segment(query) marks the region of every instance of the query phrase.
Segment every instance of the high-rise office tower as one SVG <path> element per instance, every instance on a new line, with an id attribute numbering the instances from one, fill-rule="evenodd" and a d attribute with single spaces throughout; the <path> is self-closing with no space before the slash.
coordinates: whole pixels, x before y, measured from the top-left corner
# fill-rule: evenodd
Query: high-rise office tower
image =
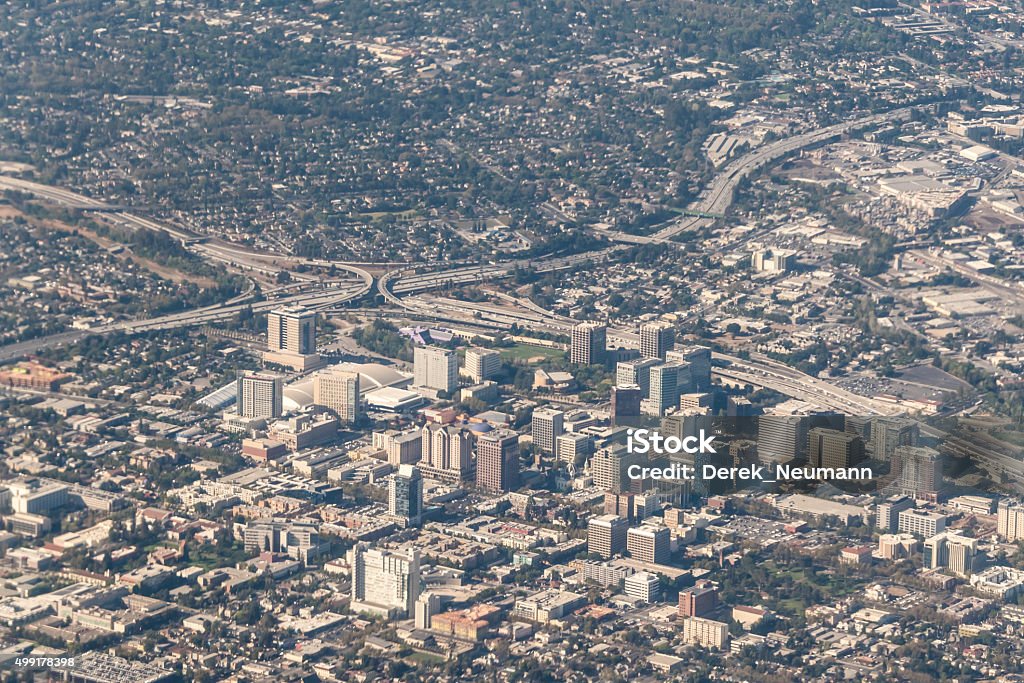
<path id="1" fill-rule="evenodd" d="M 456 352 L 447 348 L 429 347 L 416 347 L 414 353 L 414 385 L 447 392 L 450 394 L 458 388 L 458 364 Z"/>
<path id="2" fill-rule="evenodd" d="M 236 381 L 237 385 L 237 411 L 240 416 L 248 418 L 259 418 L 266 419 L 280 417 L 282 413 L 283 397 L 283 380 L 281 376 L 271 373 L 254 372 L 242 374 Z"/>
<path id="3" fill-rule="evenodd" d="M 355 612 L 366 612 L 384 616 L 389 619 L 404 618 L 414 614 L 415 604 L 419 595 L 421 581 L 418 550 L 411 548 L 407 550 L 395 550 L 371 548 L 364 542 L 360 542 L 348 552 L 348 561 L 352 571 L 350 608 Z"/>
<path id="4" fill-rule="evenodd" d="M 918 446 L 919 434 L 919 426 L 916 421 L 908 418 L 888 417 L 881 417 L 873 420 L 871 424 L 871 430 L 873 449 L 872 458 L 879 461 L 892 461 L 892 457 L 896 448 L 900 446 Z M 894 469 L 898 466 L 894 462 L 894 468 L 890 471 L 898 478 L 899 472 Z"/>
<path id="5" fill-rule="evenodd" d="M 515 489 L 519 484 L 519 457 L 518 436 L 514 431 L 501 429 L 481 435 L 477 440 L 476 486 L 494 492 L 503 492 Z"/>
<path id="6" fill-rule="evenodd" d="M 268 316 L 267 352 L 263 355 L 266 362 L 289 367 L 298 371 L 306 371 L 320 366 L 322 362 L 316 351 L 316 313 L 299 307 L 286 307 L 271 311 Z"/>
<path id="7" fill-rule="evenodd" d="M 623 426 L 634 426 L 638 424 L 641 412 L 642 389 L 636 385 L 629 386 L 617 386 L 611 388 L 610 405 L 610 422 L 612 427 Z"/>
<path id="8" fill-rule="evenodd" d="M 892 469 L 898 472 L 896 485 L 901 493 L 916 499 L 937 500 L 943 486 L 942 465 L 942 457 L 939 452 L 929 447 L 913 446 L 898 446 L 893 450 L 891 458 Z"/>
<path id="9" fill-rule="evenodd" d="M 559 462 L 576 465 L 580 464 L 592 453 L 593 447 L 593 439 L 589 435 L 576 433 L 563 434 L 556 438 L 555 445 L 555 453 Z"/>
<path id="10" fill-rule="evenodd" d="M 913 509 L 915 505 L 914 501 L 910 498 L 896 495 L 888 498 L 877 506 L 876 513 L 876 526 L 881 530 L 888 532 L 893 532 L 898 530 L 899 524 L 899 514 L 906 510 Z"/>
<path id="11" fill-rule="evenodd" d="M 413 429 L 408 431 L 389 430 L 382 432 L 374 432 L 372 436 L 372 446 L 383 451 L 387 454 L 387 461 L 395 467 L 404 464 L 412 464 L 418 462 L 422 456 L 420 430 Z"/>
<path id="12" fill-rule="evenodd" d="M 689 363 L 685 361 L 671 358 L 673 352 L 668 353 L 669 358 L 668 363 L 676 366 L 676 373 L 677 377 L 676 381 L 678 394 L 690 392 L 695 386 L 692 375 L 692 369 Z"/>
<path id="13" fill-rule="evenodd" d="M 657 564 L 665 564 L 670 560 L 671 552 L 671 533 L 667 527 L 644 524 L 638 527 L 628 529 L 626 543 L 627 550 L 631 557 L 642 562 Z"/>
<path id="14" fill-rule="evenodd" d="M 946 568 L 961 576 L 967 576 L 973 573 L 978 552 L 978 540 L 974 538 L 969 538 L 954 532 L 941 532 L 927 539 L 924 544 L 923 551 L 924 566 L 929 569 Z"/>
<path id="15" fill-rule="evenodd" d="M 603 558 L 608 559 L 617 554 L 623 552 L 626 548 L 628 525 L 627 520 L 615 515 L 603 515 L 589 519 L 587 537 L 588 552 L 597 554 Z"/>
<path id="16" fill-rule="evenodd" d="M 631 453 L 624 444 L 613 444 L 607 447 L 597 450 L 591 459 L 590 464 L 594 485 L 600 489 L 617 493 L 622 493 L 630 490 L 630 480 L 628 476 L 628 470 L 631 464 L 639 464 L 643 458 L 642 454 Z"/>
<path id="17" fill-rule="evenodd" d="M 429 423 L 421 428 L 421 445 L 422 459 L 419 465 L 424 476 L 431 479 L 457 484 L 470 474 L 471 440 L 469 433 L 459 427 Z"/>
<path id="18" fill-rule="evenodd" d="M 902 533 L 909 533 L 928 538 L 944 531 L 946 527 L 947 517 L 940 513 L 932 512 L 911 508 L 898 513 L 898 531 Z"/>
<path id="19" fill-rule="evenodd" d="M 654 358 L 665 360 L 667 352 L 674 348 L 675 340 L 675 329 L 670 323 L 658 321 L 657 322 L 645 323 L 640 326 L 640 333 L 641 355 L 646 358 Z"/>
<path id="20" fill-rule="evenodd" d="M 641 390 L 641 398 L 648 398 L 650 389 L 650 369 L 661 362 L 655 358 L 646 358 L 618 362 L 616 366 L 616 385 L 620 387 L 629 386 L 638 386 Z"/>
<path id="21" fill-rule="evenodd" d="M 419 470 L 416 466 L 408 464 L 399 465 L 398 473 L 394 474 L 389 484 L 389 514 L 403 520 L 406 526 L 418 526 L 421 522 L 423 510 L 423 480 Z"/>
<path id="22" fill-rule="evenodd" d="M 549 408 L 538 408 L 533 411 L 532 420 L 532 436 L 534 446 L 544 453 L 553 454 L 557 437 L 564 433 L 563 422 L 565 413 L 561 411 Z"/>
<path id="23" fill-rule="evenodd" d="M 710 408 L 693 408 L 666 416 L 660 422 L 660 432 L 663 437 L 675 436 L 676 438 L 683 439 L 689 436 L 698 436 L 701 430 L 709 434 L 714 432 L 715 418 Z M 692 465 L 692 454 L 680 453 L 689 457 L 689 461 Z"/>
<path id="24" fill-rule="evenodd" d="M 585 322 L 573 326 L 571 337 L 570 358 L 571 363 L 583 365 L 600 364 L 604 362 L 607 342 L 607 327 L 597 323 Z"/>
<path id="25" fill-rule="evenodd" d="M 842 468 L 850 467 L 864 459 L 864 445 L 859 436 L 832 429 L 818 427 L 809 431 L 808 461 L 811 467 Z"/>
<path id="26" fill-rule="evenodd" d="M 865 444 L 871 443 L 871 418 L 863 416 L 855 416 L 847 415 L 845 418 L 845 431 L 860 436 L 865 442 Z"/>
<path id="27" fill-rule="evenodd" d="M 316 352 L 316 313 L 298 307 L 292 307 L 273 310 L 268 315 L 268 349 L 276 351 L 286 351 L 297 354 L 311 354 Z"/>
<path id="28" fill-rule="evenodd" d="M 693 587 L 680 591 L 678 605 L 678 617 L 702 617 L 715 611 L 718 605 L 718 587 L 709 580 L 698 580 Z"/>
<path id="29" fill-rule="evenodd" d="M 476 384 L 490 379 L 498 374 L 501 368 L 501 357 L 499 351 L 483 348 L 474 347 L 466 350 L 465 357 L 465 372 Z"/>
<path id="30" fill-rule="evenodd" d="M 710 359 L 705 366 L 702 347 L 686 347 L 691 351 L 681 350 L 670 350 L 665 355 L 665 362 L 678 366 L 677 374 L 678 376 L 677 383 L 680 394 L 697 392 L 702 382 L 703 375 L 707 373 L 707 385 L 704 389 L 710 388 Z M 691 363 L 691 359 L 695 359 L 696 363 Z M 693 352 L 694 348 L 699 349 Z"/>
<path id="31" fill-rule="evenodd" d="M 648 408 L 645 412 L 652 415 L 663 416 L 667 410 L 674 408 L 678 405 L 679 393 L 677 386 L 678 376 L 678 365 L 665 363 L 650 368 L 650 396 L 646 399 Z"/>
<path id="32" fill-rule="evenodd" d="M 999 501 L 997 509 L 997 533 L 1004 542 L 1012 543 L 1024 539 L 1024 506 L 1019 501 L 1007 498 L 1003 498 Z"/>
<path id="33" fill-rule="evenodd" d="M 712 354 L 710 348 L 697 345 L 688 345 L 666 354 L 666 360 L 670 362 L 684 361 L 690 365 L 692 386 L 691 391 L 705 391 L 711 388 L 711 364 Z"/>
<path id="34" fill-rule="evenodd" d="M 323 406 L 332 410 L 342 422 L 354 422 L 358 420 L 359 414 L 360 388 L 358 372 L 342 370 L 336 367 L 320 372 L 314 377 L 313 388 L 313 401 L 315 405 Z"/>
<path id="35" fill-rule="evenodd" d="M 758 427 L 758 452 L 761 462 L 785 462 L 801 456 L 807 443 L 807 431 L 806 416 L 794 415 L 765 414 L 757 417 Z"/>

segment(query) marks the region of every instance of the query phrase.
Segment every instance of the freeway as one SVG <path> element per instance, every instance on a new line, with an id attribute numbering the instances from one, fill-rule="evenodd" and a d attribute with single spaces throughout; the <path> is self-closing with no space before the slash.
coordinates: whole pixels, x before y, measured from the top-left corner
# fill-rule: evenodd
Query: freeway
<path id="1" fill-rule="evenodd" d="M 284 269 L 276 265 L 281 262 L 296 265 L 300 264 L 330 267 L 352 273 L 361 279 L 366 286 L 366 292 L 372 289 L 373 277 L 358 264 L 308 259 L 286 255 L 259 253 L 247 248 L 213 239 L 209 239 L 174 225 L 149 219 L 124 211 L 120 211 L 108 203 L 68 190 L 8 176 L 0 176 L 0 189 L 20 191 L 74 209 L 104 211 L 106 220 L 132 230 L 142 229 L 163 232 L 182 242 L 186 248 L 207 260 L 225 264 L 237 268 L 258 272 L 270 277 L 275 277 Z M 293 272 L 293 278 L 315 281 L 316 276 Z"/>
<path id="2" fill-rule="evenodd" d="M 1010 301 L 1020 307 L 1024 307 L 1024 290 L 1019 283 L 1009 284 L 1003 279 L 981 273 L 953 260 L 934 255 L 923 250 L 907 251 L 906 256 L 910 256 L 935 267 L 952 270 L 977 284 L 983 289 Z"/>
<path id="3" fill-rule="evenodd" d="M 328 265 L 355 277 L 351 279 L 319 282 L 317 276 L 298 274 L 300 293 L 284 295 L 292 287 L 282 288 L 263 301 L 252 303 L 254 288 L 223 303 L 151 318 L 112 323 L 85 330 L 74 330 L 0 347 L 0 364 L 44 349 L 73 344 L 91 335 L 102 335 L 118 331 L 133 333 L 186 327 L 230 319 L 247 307 L 259 312 L 286 305 L 298 305 L 317 310 L 335 307 L 361 298 L 373 289 L 374 279 L 367 271 L 353 264 L 329 262 L 272 254 L 262 254 L 236 246 L 215 241 L 202 241 L 192 232 L 119 210 L 112 205 L 72 191 L 7 176 L 0 176 L 0 189 L 20 191 L 73 209 L 105 211 L 105 219 L 134 230 L 143 229 L 164 232 L 181 241 L 187 248 L 206 260 L 222 263 L 238 268 L 252 270 L 276 277 L 282 269 L 274 265 L 279 261 L 295 264 Z"/>
<path id="4" fill-rule="evenodd" d="M 528 269 L 541 273 L 570 269 L 579 265 L 596 261 L 625 248 L 621 245 L 590 252 L 532 260 L 520 259 L 501 263 L 458 266 L 418 273 L 419 267 L 410 267 L 389 272 L 379 278 L 377 284 L 379 293 L 387 302 L 407 308 L 401 297 L 421 292 L 455 286 L 507 278 L 513 276 L 517 268 Z"/>
<path id="5" fill-rule="evenodd" d="M 714 374 L 725 379 L 767 388 L 822 408 L 836 410 L 852 415 L 882 415 L 900 412 L 898 408 L 857 394 L 763 356 L 755 354 L 749 360 L 717 352 L 712 357 L 726 363 L 726 367 L 714 367 Z M 389 299 L 409 312 L 415 313 L 427 319 L 440 319 L 506 330 L 513 326 L 538 332 L 569 334 L 575 321 L 560 316 L 554 317 L 531 302 L 532 306 L 507 295 L 502 298 L 511 303 L 510 307 L 484 302 L 471 302 L 433 296 L 428 299 L 417 296 L 400 297 L 388 292 Z M 626 330 L 608 329 L 608 339 L 627 348 L 639 347 L 638 334 Z"/>
<path id="6" fill-rule="evenodd" d="M 236 302 L 220 304 L 144 319 L 118 322 L 102 325 L 86 330 L 74 330 L 0 347 L 0 363 L 10 362 L 26 355 L 31 355 L 45 349 L 71 345 L 93 335 L 102 335 L 118 332 L 136 333 L 159 330 L 178 329 L 231 319 L 247 308 L 255 312 L 263 312 L 282 306 L 299 305 L 316 310 L 325 309 L 359 299 L 366 293 L 366 284 L 359 280 L 343 280 L 302 292 L 256 302 Z"/>
<path id="7" fill-rule="evenodd" d="M 911 106 L 825 127 L 771 143 L 752 151 L 728 164 L 714 179 L 699 199 L 687 207 L 685 214 L 649 237 L 642 237 L 609 231 L 602 231 L 618 241 L 637 243 L 665 243 L 683 232 L 712 224 L 714 219 L 700 216 L 724 215 L 732 203 L 739 183 L 759 169 L 796 151 L 819 144 L 848 133 L 889 121 L 907 119 L 917 107 Z"/>
<path id="8" fill-rule="evenodd" d="M 741 181 L 757 170 L 798 150 L 825 142 L 838 136 L 887 121 L 908 118 L 914 107 L 909 107 L 829 126 L 772 143 L 755 150 L 727 165 L 711 184 L 701 200 L 687 208 L 690 212 L 702 214 L 724 214 L 733 201 L 736 188 Z M 710 224 L 711 219 L 695 217 L 684 217 L 654 234 L 655 241 L 669 240 L 684 231 L 700 225 Z"/>
<path id="9" fill-rule="evenodd" d="M 713 368 L 713 374 L 722 378 L 771 389 L 788 396 L 799 399 L 823 408 L 840 411 L 848 415 L 860 415 L 864 416 L 894 414 L 901 412 L 898 408 L 856 394 L 766 358 L 740 359 L 726 354 L 714 353 L 713 358 L 726 361 L 728 366 Z"/>
<path id="10" fill-rule="evenodd" d="M 482 265 L 457 265 L 424 272 L 410 266 L 387 272 L 377 280 L 377 290 L 386 301 L 416 313 L 434 317 L 443 311 L 446 317 L 503 328 L 516 324 L 522 328 L 564 333 L 571 329 L 572 321 L 526 305 L 506 310 L 502 307 L 433 297 L 426 301 L 413 295 L 446 287 L 511 277 L 517 267 L 547 272 L 571 268 L 628 247 L 621 245 L 598 251 L 536 260 L 523 259 Z M 166 231 L 206 258 L 277 275 L 279 262 L 332 266 L 346 270 L 357 277 L 360 283 L 331 295 L 302 293 L 289 300 L 313 307 L 329 307 L 360 298 L 374 286 L 373 276 L 355 265 L 297 258 L 285 255 L 259 254 L 235 245 L 196 241 L 197 235 L 124 212 L 98 200 L 64 190 L 14 178 L 0 177 L 0 187 L 24 191 L 75 208 L 112 211 L 109 216 L 132 227 Z M 822 128 L 766 145 L 730 163 L 712 182 L 700 199 L 686 209 L 694 216 L 685 216 L 649 237 L 621 239 L 630 243 L 666 243 L 680 233 L 714 220 L 703 216 L 724 214 L 733 201 L 737 185 L 753 172 L 793 152 L 878 123 L 908 117 L 915 107 L 909 107 Z M 892 409 L 764 358 L 756 361 L 717 354 L 718 359 L 727 361 L 730 367 L 719 370 L 718 375 L 763 386 L 819 405 L 856 413 L 878 414 Z M 121 323 L 96 331 L 165 329 L 229 318 L 247 304 L 235 304 L 190 311 L 150 320 Z M 636 333 L 609 329 L 609 337 L 628 346 L 636 345 Z M 0 349 L 0 362 L 17 347 L 30 349 L 45 339 Z M 63 343 L 85 335 L 77 332 L 45 338 Z M 253 306 L 277 307 L 290 299 L 281 299 Z M 606 231 L 620 240 L 619 233 Z"/>

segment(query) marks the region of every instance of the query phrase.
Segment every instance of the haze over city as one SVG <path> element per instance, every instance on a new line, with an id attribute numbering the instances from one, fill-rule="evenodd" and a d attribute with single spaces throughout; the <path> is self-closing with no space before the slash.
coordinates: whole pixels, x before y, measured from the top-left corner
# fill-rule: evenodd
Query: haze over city
<path id="1" fill-rule="evenodd" d="M 457 0 L 75 0 L 11 1 L 0 20 L 0 680 L 111 683 L 317 681 L 818 681 L 1021 682 L 1024 657 L 1024 4 L 1013 2 L 570 0 L 530 3 Z"/>

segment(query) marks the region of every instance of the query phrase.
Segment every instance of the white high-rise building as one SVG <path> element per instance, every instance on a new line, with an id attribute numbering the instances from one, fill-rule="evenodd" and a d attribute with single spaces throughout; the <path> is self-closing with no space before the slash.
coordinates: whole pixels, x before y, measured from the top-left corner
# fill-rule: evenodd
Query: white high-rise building
<path id="1" fill-rule="evenodd" d="M 657 358 L 665 361 L 667 351 L 674 349 L 675 339 L 675 329 L 670 323 L 658 321 L 658 322 L 645 323 L 640 326 L 641 355 L 645 358 Z"/>
<path id="2" fill-rule="evenodd" d="M 587 540 L 589 552 L 598 554 L 604 559 L 608 559 L 626 549 L 628 525 L 627 519 L 611 514 L 591 518 L 588 523 Z"/>
<path id="3" fill-rule="evenodd" d="M 365 612 L 384 616 L 390 619 L 406 618 L 413 614 L 420 591 L 420 566 L 419 551 L 413 548 L 398 550 L 371 548 L 365 543 L 360 542 L 348 552 L 348 561 L 352 571 L 351 592 L 351 609 L 355 612 Z"/>
<path id="4" fill-rule="evenodd" d="M 283 409 L 283 378 L 279 375 L 268 373 L 255 372 L 242 374 L 237 380 L 237 412 L 241 417 L 266 419 L 280 417 Z"/>
<path id="5" fill-rule="evenodd" d="M 314 404 L 326 407 L 334 411 L 342 422 L 355 422 L 359 416 L 360 387 L 359 380 L 359 373 L 354 371 L 345 371 L 338 368 L 332 368 L 319 373 L 315 376 L 313 386 L 313 400 Z"/>
<path id="6" fill-rule="evenodd" d="M 300 307 L 286 307 L 271 311 L 268 315 L 267 351 L 264 355 L 265 362 L 286 366 L 299 371 L 306 371 L 320 366 L 322 361 L 316 351 L 316 313 Z"/>
<path id="7" fill-rule="evenodd" d="M 534 446 L 547 454 L 554 453 L 556 439 L 564 433 L 564 412 L 549 408 L 538 408 L 533 411 L 532 418 L 532 437 Z"/>
<path id="8" fill-rule="evenodd" d="M 1012 499 L 1004 498 L 999 501 L 997 509 L 997 533 L 1002 540 L 1011 543 L 1024 539 L 1024 506 L 1018 501 Z"/>
<path id="9" fill-rule="evenodd" d="M 599 449 L 591 458 L 590 464 L 594 485 L 601 490 L 617 493 L 622 493 L 628 490 L 631 482 L 628 476 L 629 465 L 640 463 L 643 457 L 641 454 L 630 452 L 624 444 L 613 444 L 607 447 Z"/>
<path id="10" fill-rule="evenodd" d="M 650 372 L 652 367 L 659 365 L 660 361 L 655 358 L 647 358 L 618 362 L 616 368 L 616 386 L 621 387 L 638 386 L 641 390 L 641 398 L 648 398 L 650 394 Z"/>
<path id="11" fill-rule="evenodd" d="M 458 388 L 458 364 L 457 355 L 455 351 L 438 347 L 431 347 L 416 347 L 414 354 L 414 385 L 452 393 Z"/>
<path id="12" fill-rule="evenodd" d="M 975 561 L 978 551 L 978 540 L 974 538 L 969 538 L 953 532 L 944 532 L 927 539 L 924 544 L 923 554 L 924 566 L 931 569 L 946 568 L 955 573 L 962 576 L 967 576 L 973 573 L 975 566 Z"/>
<path id="13" fill-rule="evenodd" d="M 649 397 L 646 401 L 649 407 L 647 413 L 662 417 L 668 409 L 673 409 L 678 405 L 679 393 L 677 386 L 679 366 L 667 363 L 651 367 L 650 372 L 650 388 Z"/>
<path id="14" fill-rule="evenodd" d="M 671 554 L 671 533 L 667 527 L 648 524 L 643 524 L 638 527 L 630 528 L 627 533 L 627 549 L 631 557 L 645 563 L 656 564 L 665 564 L 669 562 Z"/>
<path id="15" fill-rule="evenodd" d="M 465 373 L 476 383 L 481 383 L 497 375 L 501 368 L 501 356 L 498 351 L 490 349 L 473 347 L 466 350 L 465 357 Z"/>
<path id="16" fill-rule="evenodd" d="M 908 509 L 898 513 L 898 532 L 903 533 L 910 533 L 927 538 L 934 536 L 945 530 L 947 519 L 945 515 L 917 509 Z"/>
<path id="17" fill-rule="evenodd" d="M 570 362 L 576 364 L 587 365 L 603 363 L 606 350 L 607 334 L 607 327 L 598 323 L 584 322 L 574 326 L 572 330 L 570 352 Z"/>
<path id="18" fill-rule="evenodd" d="M 558 436 L 555 441 L 555 454 L 559 462 L 567 464 L 580 465 L 586 457 L 592 453 L 593 439 L 589 435 L 583 434 L 570 433 Z"/>
<path id="19" fill-rule="evenodd" d="M 302 308 L 292 307 L 272 310 L 268 315 L 268 349 L 274 351 L 286 351 L 296 354 L 311 354 L 316 352 L 316 313 Z"/>

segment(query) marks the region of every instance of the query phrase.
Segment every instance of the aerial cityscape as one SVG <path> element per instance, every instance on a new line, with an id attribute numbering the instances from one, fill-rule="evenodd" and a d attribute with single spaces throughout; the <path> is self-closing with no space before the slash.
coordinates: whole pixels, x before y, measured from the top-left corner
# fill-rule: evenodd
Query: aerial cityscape
<path id="1" fill-rule="evenodd" d="M 1024 2 L 980 0 L 547 0 L 538 4 L 489 0 L 9 0 L 0 16 L 0 681 L 77 681 L 83 683 L 437 681 L 1024 682 Z"/>

